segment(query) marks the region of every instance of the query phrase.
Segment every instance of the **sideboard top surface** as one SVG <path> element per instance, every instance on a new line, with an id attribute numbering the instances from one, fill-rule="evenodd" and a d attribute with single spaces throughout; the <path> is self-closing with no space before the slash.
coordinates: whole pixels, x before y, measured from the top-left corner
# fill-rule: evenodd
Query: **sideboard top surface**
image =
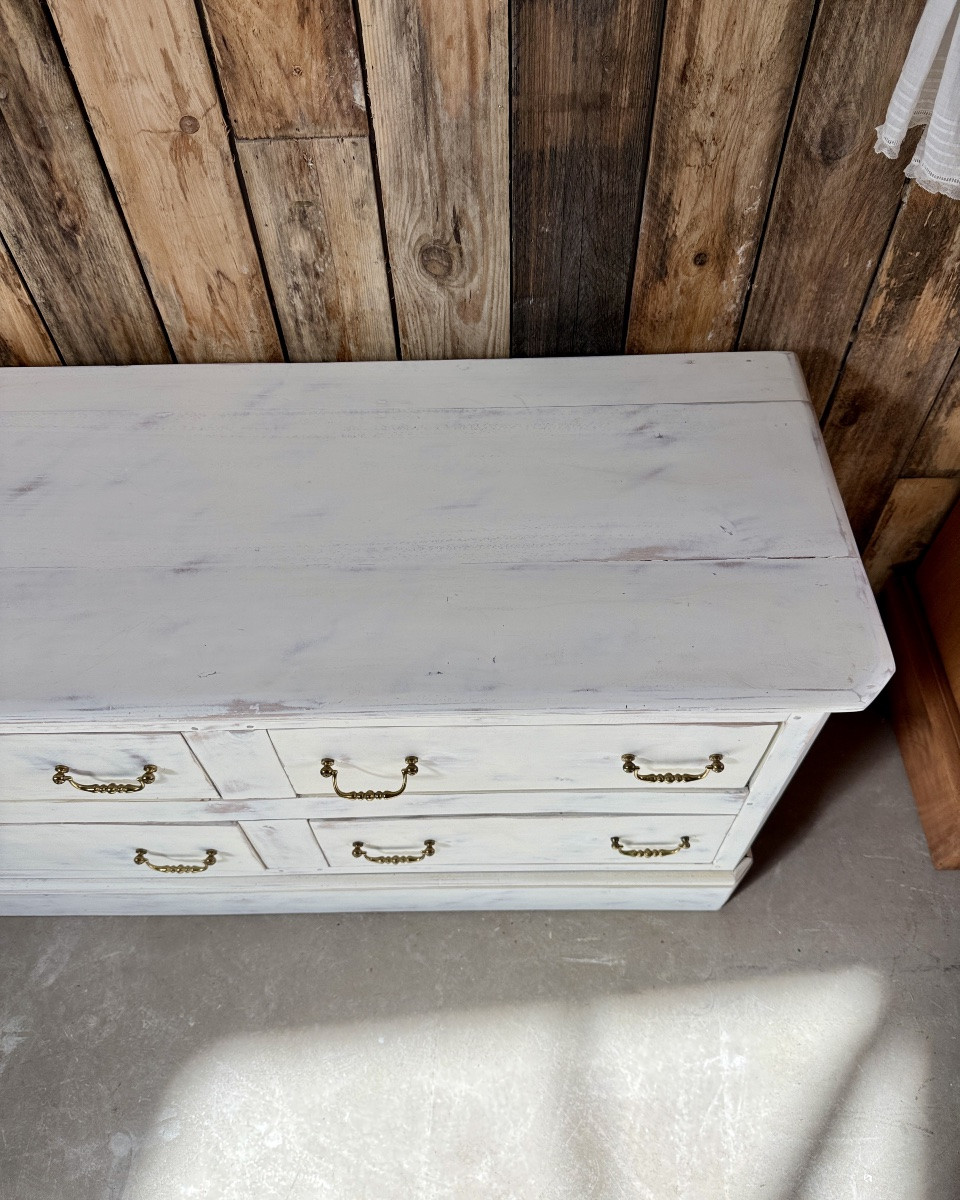
<path id="1" fill-rule="evenodd" d="M 0 723 L 279 719 L 345 715 L 805 710 L 862 707 L 890 674 L 889 652 L 795 363 L 791 355 L 760 353 L 435 363 L 25 369 L 0 372 L 0 447 L 6 516 L 0 541 Z"/>

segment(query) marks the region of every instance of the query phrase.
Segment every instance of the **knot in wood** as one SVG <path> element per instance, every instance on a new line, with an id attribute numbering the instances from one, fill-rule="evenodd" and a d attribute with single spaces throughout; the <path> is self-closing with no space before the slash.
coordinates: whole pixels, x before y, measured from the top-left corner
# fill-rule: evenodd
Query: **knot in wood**
<path id="1" fill-rule="evenodd" d="M 196 133 L 199 129 L 200 125 L 198 119 L 191 115 L 184 115 L 179 122 L 179 127 L 182 132 L 189 134 Z"/>
<path id="2" fill-rule="evenodd" d="M 421 248 L 418 256 L 420 265 L 424 272 L 437 280 L 443 281 L 448 279 L 453 275 L 455 267 L 455 260 L 453 255 L 446 247 L 439 243 L 429 243 Z"/>
<path id="3" fill-rule="evenodd" d="M 706 252 L 700 251 L 693 256 L 693 262 L 696 267 L 703 267 L 709 262 L 709 256 Z"/>

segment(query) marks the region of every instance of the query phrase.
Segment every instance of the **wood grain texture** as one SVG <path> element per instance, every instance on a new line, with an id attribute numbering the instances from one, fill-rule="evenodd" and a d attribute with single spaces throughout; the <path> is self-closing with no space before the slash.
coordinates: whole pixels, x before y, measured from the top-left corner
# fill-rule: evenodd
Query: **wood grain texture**
<path id="1" fill-rule="evenodd" d="M 2 241 L 0 241 L 0 367 L 59 365 L 61 360 L 26 289 L 20 276 Z"/>
<path id="2" fill-rule="evenodd" d="M 106 718 L 246 721 L 294 715 L 307 727 L 340 716 L 481 713 L 592 714 L 735 712 L 753 708 L 770 715 L 864 707 L 890 675 L 884 637 L 860 562 L 852 553 L 819 448 L 819 430 L 796 377 L 784 383 L 779 403 L 713 402 L 713 383 L 729 355 L 690 360 L 639 356 L 494 362 L 142 368 L 74 373 L 53 384 L 49 370 L 8 371 L 0 437 L 15 505 L 2 544 L 4 722 Z M 689 372 L 688 402 L 659 402 L 680 369 Z M 92 474 L 85 465 L 107 443 L 117 466 Z M 763 375 L 765 356 L 741 355 L 740 371 Z M 467 403 L 474 372 L 488 380 L 480 404 Z M 60 402 L 64 386 L 73 398 L 69 416 Z"/>
<path id="3" fill-rule="evenodd" d="M 280 0 L 202 0 L 230 120 L 237 138 L 266 138 L 282 136 L 307 136 L 364 135 L 367 131 L 366 109 L 351 0 L 328 0 L 293 4 Z"/>
<path id="4" fill-rule="evenodd" d="M 874 589 L 879 590 L 886 582 L 892 568 L 916 561 L 929 543 L 960 494 L 960 479 L 935 478 L 902 478 L 897 481 L 879 519 L 864 553 L 864 563 Z"/>
<path id="5" fill-rule="evenodd" d="M 960 475 L 960 355 L 958 355 L 944 383 L 909 455 L 906 472 L 912 475 Z"/>
<path id="6" fill-rule="evenodd" d="M 512 353 L 522 355 L 619 353 L 635 253 L 635 235 L 645 164 L 663 5 L 657 0 L 512 0 L 512 238 L 513 248 Z"/>
<path id="7" fill-rule="evenodd" d="M 960 223 L 955 202 L 913 187 L 899 216 L 825 424 L 824 435 L 851 524 L 861 546 L 866 542 L 911 449 L 909 431 L 921 429 L 954 359 L 960 339 Z"/>
<path id="8" fill-rule="evenodd" d="M 737 0 L 673 0 L 668 4 L 660 77 L 640 231 L 627 340 L 630 353 L 731 349 L 735 342 L 813 8 L 813 0 L 773 0 L 760 4 L 744 4 Z"/>
<path id="9" fill-rule="evenodd" d="M 273 730 L 270 739 L 297 795 L 333 796 L 331 780 L 321 774 L 321 759 L 334 758 L 341 790 L 395 790 L 401 783 L 400 771 L 408 754 L 418 756 L 418 770 L 397 802 L 401 814 L 426 794 L 574 789 L 624 791 L 634 796 L 663 790 L 625 774 L 620 755 L 634 752 L 641 772 L 701 772 L 712 753 L 722 754 L 724 770 L 684 786 L 687 793 L 745 788 L 778 729 L 777 724 L 688 723 L 637 727 L 594 726 L 539 728 L 535 734 L 520 726 L 473 728 L 380 728 Z"/>
<path id="10" fill-rule="evenodd" d="M 0 873 L 67 875 L 87 874 L 117 878 L 139 879 L 156 876 L 146 865 L 134 863 L 135 851 L 144 846 L 151 862 L 159 864 L 200 864 L 209 847 L 217 850 L 216 864 L 209 869 L 221 875 L 261 875 L 265 867 L 237 824 L 230 822 L 173 826 L 144 824 L 139 817 L 132 821 L 121 809 L 116 820 L 127 819 L 131 823 L 97 824 L 66 823 L 34 825 L 6 824 L 0 827 Z"/>
<path id="11" fill-rule="evenodd" d="M 72 365 L 169 361 L 168 347 L 121 219 L 111 197 L 59 51 L 38 0 L 4 0 L 0 16 L 0 231 L 65 361 Z"/>
<path id="12" fill-rule="evenodd" d="M 934 865 L 939 869 L 960 869 L 960 713 L 947 681 L 939 655 L 925 620 L 923 610 L 910 580 L 895 573 L 882 596 L 883 613 L 897 663 L 897 672 L 891 691 L 893 723 Z"/>
<path id="13" fill-rule="evenodd" d="M 933 542 L 917 572 L 916 583 L 954 698 L 960 707 L 960 503 L 958 503 Z"/>
<path id="14" fill-rule="evenodd" d="M 363 39 L 402 355 L 407 359 L 505 356 L 509 352 L 510 284 L 509 169 L 508 0 L 359 0 Z"/>
<path id="15" fill-rule="evenodd" d="M 114 811 L 156 801 L 217 799 L 217 793 L 179 734 L 137 732 L 132 734 L 62 733 L 50 735 L 41 733 L 0 735 L 0 802 L 41 800 L 57 802 L 70 808 L 96 795 L 79 792 L 67 783 L 57 785 L 52 778 L 58 764 L 68 765 L 72 777 L 82 784 L 134 782 L 148 764 L 157 765 L 156 780 L 141 792 L 111 797 Z"/>
<path id="16" fill-rule="evenodd" d="M 875 126 L 881 123 L 923 5 L 923 0 L 863 0 L 823 0 L 819 9 L 739 345 L 741 349 L 788 348 L 798 353 L 818 414 L 825 410 L 899 203 L 909 149 L 896 164 L 874 153 Z"/>
<path id="17" fill-rule="evenodd" d="M 50 7 L 176 355 L 183 361 L 278 360 L 281 350 L 244 207 L 195 8 L 189 0 L 54 0 Z"/>
<path id="18" fill-rule="evenodd" d="M 570 813 L 559 816 L 505 816 L 385 818 L 362 812 L 353 820 L 314 820 L 309 823 L 332 870 L 362 875 L 403 871 L 404 875 L 508 867 L 524 870 L 561 870 L 575 865 L 620 872 L 630 861 L 611 846 L 612 836 L 621 837 L 624 847 L 675 847 L 686 834 L 690 844 L 674 857 L 644 862 L 643 869 L 650 873 L 687 864 L 699 865 L 711 863 L 732 823 L 730 815 L 585 815 Z M 361 839 L 367 852 L 374 856 L 419 853 L 428 838 L 435 840 L 435 853 L 412 866 L 374 863 L 353 856 L 354 842 Z"/>
<path id="19" fill-rule="evenodd" d="M 237 148 L 289 358 L 294 361 L 386 360 L 397 357 L 370 152 L 366 138 L 316 138 L 239 142 Z"/>
<path id="20" fill-rule="evenodd" d="M 158 884 L 104 879 L 76 881 L 56 877 L 0 879 L 0 915 L 194 914 L 373 911 L 550 910 L 716 910 L 723 906 L 752 863 L 748 857 L 733 871 L 713 869 L 642 873 L 633 868 L 618 873 L 584 870 L 565 872 L 517 872 L 491 877 L 490 872 L 423 876 L 352 876 L 324 871 L 308 878 L 265 872 L 251 888 L 250 879 L 222 877 L 217 882 L 202 876 L 197 883 L 184 878 L 174 892 L 158 875 Z"/>

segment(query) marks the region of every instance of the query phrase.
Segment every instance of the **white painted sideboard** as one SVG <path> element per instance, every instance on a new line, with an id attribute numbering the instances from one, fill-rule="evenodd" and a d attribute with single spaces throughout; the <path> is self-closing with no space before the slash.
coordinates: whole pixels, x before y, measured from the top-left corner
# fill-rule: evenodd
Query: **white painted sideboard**
<path id="1" fill-rule="evenodd" d="M 0 434 L 5 513 L 0 542 L 0 913 L 158 913 L 490 908 L 719 908 L 747 870 L 753 839 L 830 712 L 864 708 L 893 671 L 888 647 L 793 356 L 754 353 L 508 361 L 34 369 L 0 371 Z"/>

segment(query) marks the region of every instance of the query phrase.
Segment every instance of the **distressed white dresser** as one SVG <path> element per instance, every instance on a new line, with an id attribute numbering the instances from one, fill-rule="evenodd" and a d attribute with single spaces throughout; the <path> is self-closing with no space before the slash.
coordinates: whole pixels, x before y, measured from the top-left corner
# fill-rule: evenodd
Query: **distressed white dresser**
<path id="1" fill-rule="evenodd" d="M 719 908 L 749 867 L 751 843 L 829 713 L 865 707 L 892 673 L 890 653 L 793 356 L 760 353 L 440 363 L 204 366 L 15 370 L 1 372 L 4 515 L 0 547 L 0 913 L 158 913 L 490 908 Z"/>

